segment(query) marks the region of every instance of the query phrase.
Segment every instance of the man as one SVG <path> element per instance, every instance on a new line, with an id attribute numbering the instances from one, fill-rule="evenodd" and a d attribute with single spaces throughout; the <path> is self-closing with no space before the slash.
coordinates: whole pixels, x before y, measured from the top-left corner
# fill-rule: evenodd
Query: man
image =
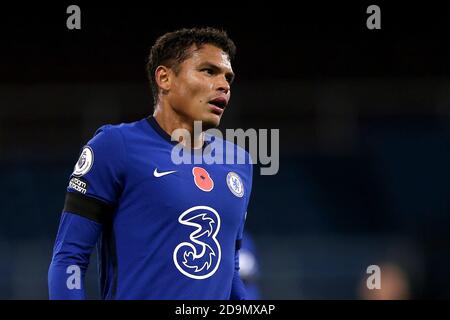
<path id="1" fill-rule="evenodd" d="M 249 233 L 244 231 L 243 236 L 242 246 L 239 252 L 240 268 L 240 276 L 245 286 L 246 292 L 246 300 L 261 300 L 261 295 L 259 285 L 258 283 L 259 279 L 259 260 L 256 248 L 254 241 L 252 237 Z"/>
<path id="2" fill-rule="evenodd" d="M 171 156 L 174 146 L 181 142 L 191 159 L 197 159 L 198 151 L 206 152 L 208 142 L 204 133 L 195 133 L 193 121 L 201 121 L 204 129 L 217 127 L 230 98 L 230 86 L 234 77 L 231 61 L 235 53 L 235 46 L 225 32 L 210 28 L 198 29 L 180 30 L 161 36 L 152 47 L 147 67 L 155 103 L 154 115 L 130 124 L 108 125 L 101 127 L 83 149 L 70 180 L 48 276 L 50 299 L 85 299 L 84 277 L 92 250 L 98 241 L 100 283 L 102 299 L 245 299 L 245 290 L 239 275 L 239 249 L 251 190 L 252 168 L 250 159 L 244 164 L 174 164 Z M 172 141 L 171 135 L 177 129 L 186 129 L 191 138 Z M 230 146 L 230 142 L 222 141 L 224 145 Z"/>

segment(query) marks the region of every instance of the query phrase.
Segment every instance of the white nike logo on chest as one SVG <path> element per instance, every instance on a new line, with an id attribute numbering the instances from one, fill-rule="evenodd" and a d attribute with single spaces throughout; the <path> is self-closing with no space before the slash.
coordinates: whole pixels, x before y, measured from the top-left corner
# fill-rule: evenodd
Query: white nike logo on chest
<path id="1" fill-rule="evenodd" d="M 166 175 L 167 175 L 177 172 L 175 171 L 160 172 L 159 173 L 157 168 L 156 167 L 153 173 L 154 177 L 158 177 L 156 178 L 162 177 Z"/>

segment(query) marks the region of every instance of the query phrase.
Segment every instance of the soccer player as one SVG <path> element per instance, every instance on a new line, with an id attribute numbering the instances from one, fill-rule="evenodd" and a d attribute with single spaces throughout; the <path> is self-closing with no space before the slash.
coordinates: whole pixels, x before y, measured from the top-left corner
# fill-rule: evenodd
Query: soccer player
<path id="1" fill-rule="evenodd" d="M 261 295 L 259 285 L 258 283 L 259 279 L 259 260 L 256 248 L 254 241 L 252 237 L 249 233 L 244 231 L 243 236 L 242 246 L 239 252 L 240 270 L 240 276 L 243 281 L 246 291 L 246 300 L 261 300 Z"/>
<path id="2" fill-rule="evenodd" d="M 195 134 L 194 121 L 201 121 L 203 130 L 217 127 L 230 98 L 230 87 L 234 77 L 231 62 L 235 53 L 235 45 L 224 31 L 211 28 L 181 29 L 161 36 L 152 47 L 147 67 L 155 103 L 153 115 L 133 123 L 101 126 L 83 148 L 70 179 L 48 275 L 49 299 L 85 299 L 84 278 L 91 253 L 97 243 L 101 297 L 107 299 L 245 299 L 245 290 L 239 275 L 239 251 L 252 184 L 252 164 L 247 152 L 226 140 L 219 141 L 236 152 L 243 151 L 248 161 L 243 164 L 201 164 L 189 163 L 175 164 L 171 156 L 173 148 L 181 141 L 171 141 L 172 133 L 177 129 L 184 129 L 191 134 L 191 140 L 182 140 L 183 150 L 193 159 L 197 159 L 199 150 L 206 154 L 212 139 L 202 132 Z"/>

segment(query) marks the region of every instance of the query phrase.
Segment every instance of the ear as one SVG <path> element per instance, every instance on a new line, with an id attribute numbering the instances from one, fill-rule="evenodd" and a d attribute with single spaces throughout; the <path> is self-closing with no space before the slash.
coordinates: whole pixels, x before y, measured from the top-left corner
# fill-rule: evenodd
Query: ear
<path id="1" fill-rule="evenodd" d="M 162 92 L 166 92 L 170 90 L 172 77 L 172 73 L 170 69 L 170 68 L 161 65 L 160 67 L 159 65 L 155 71 L 155 79 L 158 86 L 161 90 Z"/>

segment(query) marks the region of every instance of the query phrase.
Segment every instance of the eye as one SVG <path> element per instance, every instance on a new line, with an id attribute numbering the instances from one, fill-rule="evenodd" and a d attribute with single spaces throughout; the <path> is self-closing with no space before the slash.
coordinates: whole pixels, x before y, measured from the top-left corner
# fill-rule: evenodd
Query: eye
<path id="1" fill-rule="evenodd" d="M 213 75 L 214 73 L 213 69 L 211 68 L 204 68 L 200 70 L 202 71 L 201 72 L 207 73 L 209 75 Z"/>

